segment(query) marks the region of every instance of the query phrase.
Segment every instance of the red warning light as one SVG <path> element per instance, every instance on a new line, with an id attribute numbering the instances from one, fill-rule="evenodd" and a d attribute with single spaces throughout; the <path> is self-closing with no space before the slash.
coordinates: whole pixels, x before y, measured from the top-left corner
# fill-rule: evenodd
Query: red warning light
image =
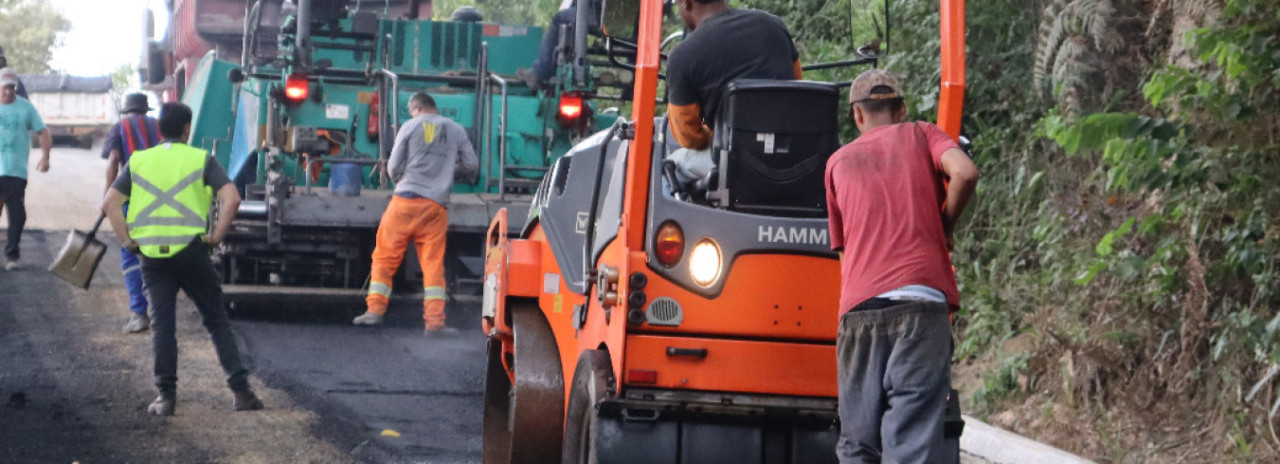
<path id="1" fill-rule="evenodd" d="M 566 120 L 573 120 L 582 114 L 583 102 L 581 96 L 568 94 L 565 94 L 560 96 L 559 113 L 562 118 Z"/>
<path id="2" fill-rule="evenodd" d="M 304 100 L 308 96 L 309 88 L 306 74 L 292 74 L 286 79 L 285 95 L 289 100 L 296 101 Z"/>

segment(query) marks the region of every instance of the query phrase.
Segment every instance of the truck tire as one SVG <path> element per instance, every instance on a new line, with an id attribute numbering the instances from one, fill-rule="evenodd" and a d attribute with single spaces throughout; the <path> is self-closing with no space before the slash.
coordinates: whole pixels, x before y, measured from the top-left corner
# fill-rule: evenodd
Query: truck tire
<path id="1" fill-rule="evenodd" d="M 515 377 L 514 385 L 504 385 L 509 379 L 501 361 L 502 352 L 496 341 L 490 343 L 489 367 L 486 378 L 483 459 L 484 464 L 559 464 L 562 444 L 564 409 L 564 383 L 558 348 L 551 328 L 535 302 L 512 302 L 507 305 L 511 312 L 514 343 L 514 359 L 510 361 Z"/>
<path id="2" fill-rule="evenodd" d="M 590 350 L 582 353 L 579 358 L 572 383 L 566 420 L 562 464 L 594 464 L 598 462 L 595 445 L 597 426 L 596 404 L 609 396 L 614 382 L 611 362 L 608 352 L 601 350 Z"/>

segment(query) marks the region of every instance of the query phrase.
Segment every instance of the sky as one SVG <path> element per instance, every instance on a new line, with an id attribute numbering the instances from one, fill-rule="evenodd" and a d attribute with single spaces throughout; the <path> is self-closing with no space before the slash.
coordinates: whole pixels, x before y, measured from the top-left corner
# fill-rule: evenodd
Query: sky
<path id="1" fill-rule="evenodd" d="M 51 65 L 53 69 L 74 75 L 87 76 L 109 75 L 122 65 L 127 64 L 135 67 L 141 54 L 143 13 L 149 4 L 157 13 L 157 34 L 163 29 L 164 0 L 49 0 L 70 22 L 70 30 L 64 34 L 62 47 L 54 49 Z"/>

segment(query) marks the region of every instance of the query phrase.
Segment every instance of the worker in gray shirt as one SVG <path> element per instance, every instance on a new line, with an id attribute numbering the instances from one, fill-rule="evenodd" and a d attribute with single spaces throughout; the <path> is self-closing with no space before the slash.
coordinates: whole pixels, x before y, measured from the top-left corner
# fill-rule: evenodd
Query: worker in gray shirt
<path id="1" fill-rule="evenodd" d="M 396 184 L 395 192 L 381 219 L 377 233 L 365 313 L 352 320 L 355 325 L 376 325 L 381 323 L 388 307 L 393 278 L 404 258 L 406 247 L 412 243 L 418 256 L 423 274 L 424 316 L 426 335 L 451 335 L 457 331 L 445 325 L 445 285 L 443 261 L 448 220 L 447 209 L 451 188 L 455 179 L 471 180 L 478 174 L 478 159 L 464 129 L 458 123 L 438 114 L 434 99 L 425 93 L 417 93 L 409 100 L 408 109 L 413 118 L 405 123 L 398 132 L 388 164 L 389 175 Z"/>

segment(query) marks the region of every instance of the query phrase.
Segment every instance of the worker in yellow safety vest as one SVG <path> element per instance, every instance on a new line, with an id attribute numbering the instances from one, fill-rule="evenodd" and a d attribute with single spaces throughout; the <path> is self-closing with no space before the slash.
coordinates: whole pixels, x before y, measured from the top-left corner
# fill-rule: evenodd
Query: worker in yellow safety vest
<path id="1" fill-rule="evenodd" d="M 154 147 L 133 153 L 126 166 L 113 183 L 104 200 L 103 210 L 122 246 L 132 253 L 141 255 L 142 277 L 151 300 L 154 371 L 159 395 L 147 408 L 151 414 L 166 416 L 174 413 L 176 404 L 177 344 L 175 330 L 176 293 L 181 289 L 193 300 L 212 339 L 216 352 L 234 396 L 233 406 L 236 411 L 263 409 L 263 403 L 252 391 L 223 305 L 221 281 L 209 256 L 210 249 L 219 244 L 229 228 L 241 199 L 223 167 L 205 151 L 185 144 L 190 134 L 191 109 L 180 103 L 169 103 L 162 106 L 159 124 L 161 143 Z M 208 216 L 215 190 L 219 201 L 218 220 L 211 233 L 206 234 Z M 129 205 L 127 218 L 120 207 L 127 201 Z"/>

